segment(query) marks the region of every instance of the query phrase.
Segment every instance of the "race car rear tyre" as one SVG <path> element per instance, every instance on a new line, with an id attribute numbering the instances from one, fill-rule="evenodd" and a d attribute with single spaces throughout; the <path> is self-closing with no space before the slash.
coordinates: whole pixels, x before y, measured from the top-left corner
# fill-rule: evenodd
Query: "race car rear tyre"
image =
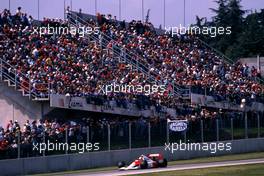
<path id="1" fill-rule="evenodd" d="M 126 165 L 124 161 L 120 161 L 119 163 L 118 161 L 118 168 L 126 167 L 124 166 Z"/>
<path id="2" fill-rule="evenodd" d="M 164 159 L 164 162 L 163 167 L 167 167 L 168 163 L 166 159 Z"/>
<path id="3" fill-rule="evenodd" d="M 148 167 L 148 165 L 147 160 L 146 162 L 145 160 L 140 163 L 140 168 L 143 169 L 147 169 Z"/>
<path id="4" fill-rule="evenodd" d="M 167 167 L 167 160 L 165 159 L 161 159 L 163 160 L 158 160 L 158 166 L 161 167 Z"/>

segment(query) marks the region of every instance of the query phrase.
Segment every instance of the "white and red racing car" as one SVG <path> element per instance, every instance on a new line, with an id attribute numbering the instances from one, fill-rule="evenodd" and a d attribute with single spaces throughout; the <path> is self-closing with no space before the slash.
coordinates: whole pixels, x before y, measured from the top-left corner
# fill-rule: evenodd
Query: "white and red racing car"
<path id="1" fill-rule="evenodd" d="M 141 155 L 140 157 L 130 164 L 131 165 L 126 166 L 125 162 L 119 162 L 118 164 L 119 170 L 132 170 L 141 169 L 154 168 L 163 167 L 167 167 L 167 161 L 163 156 L 162 154 L 150 154 L 146 155 Z"/>

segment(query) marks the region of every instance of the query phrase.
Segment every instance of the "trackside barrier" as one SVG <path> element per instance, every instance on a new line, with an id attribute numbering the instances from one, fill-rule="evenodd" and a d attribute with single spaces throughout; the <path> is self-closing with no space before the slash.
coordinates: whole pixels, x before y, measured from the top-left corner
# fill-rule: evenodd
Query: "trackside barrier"
<path id="1" fill-rule="evenodd" d="M 123 121 L 111 124 L 109 123 L 103 124 L 99 126 L 88 126 L 82 127 L 82 133 L 78 134 L 79 138 L 75 138 L 70 135 L 70 129 L 66 129 L 64 133 L 62 133 L 59 139 L 55 138 L 52 136 L 42 134 L 41 138 L 38 139 L 47 144 L 49 141 L 56 144 L 63 143 L 69 144 L 74 143 L 78 144 L 85 143 L 98 143 L 100 146 L 98 151 L 111 151 L 127 149 L 143 148 L 148 147 L 148 148 L 162 146 L 166 143 L 178 143 L 183 142 L 188 143 L 211 142 L 218 142 L 230 140 L 251 139 L 264 137 L 263 132 L 264 126 L 262 113 L 250 112 L 244 112 L 231 117 L 226 114 L 221 114 L 221 117 L 210 119 L 198 119 L 189 121 L 187 130 L 183 131 L 174 131 L 170 130 L 169 123 L 164 119 L 154 123 L 146 121 L 134 122 Z M 31 147 L 22 143 L 19 137 L 18 142 L 18 147 L 16 151 L 8 149 L 0 155 L 0 160 L 4 160 L 17 158 L 38 157 L 42 157 L 61 154 L 62 155 L 76 153 L 79 151 L 62 150 L 50 151 L 33 151 L 33 147 Z"/>
<path id="2" fill-rule="evenodd" d="M 50 156 L 29 158 L 25 158 L 5 160 L 0 161 L 0 165 L 1 175 L 20 175 L 31 174 L 46 173 L 64 171 L 78 170 L 91 168 L 100 167 L 116 166 L 119 161 L 124 161 L 128 163 L 132 161 L 142 154 L 153 153 L 161 153 L 170 161 L 175 160 L 196 158 L 205 157 L 225 155 L 242 153 L 253 152 L 257 152 L 264 151 L 264 138 L 258 138 L 254 139 L 248 139 L 229 141 L 223 141 L 224 145 L 231 142 L 232 144 L 232 149 L 229 151 L 219 151 L 214 154 L 207 151 L 190 151 L 186 150 L 184 151 L 178 150 L 173 152 L 166 150 L 165 152 L 165 147 L 140 148 L 136 149 L 132 149 L 97 152 L 92 152 L 81 154 L 72 154 L 57 156 Z"/>

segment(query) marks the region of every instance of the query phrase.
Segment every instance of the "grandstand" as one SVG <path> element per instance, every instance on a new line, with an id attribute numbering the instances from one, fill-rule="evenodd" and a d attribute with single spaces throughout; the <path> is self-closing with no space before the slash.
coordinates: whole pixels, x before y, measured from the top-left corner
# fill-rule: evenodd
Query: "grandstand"
<path id="1" fill-rule="evenodd" d="M 1 159 L 58 154 L 46 152 L 40 154 L 32 151 L 32 143 L 50 140 L 56 142 L 97 142 L 101 143 L 101 150 L 106 150 L 143 147 L 160 146 L 167 141 L 179 141 L 204 142 L 250 138 L 263 137 L 264 120 L 262 119 L 264 106 L 264 86 L 261 82 L 261 75 L 255 67 L 250 67 L 239 62 L 233 63 L 228 62 L 225 57 L 194 35 L 179 35 L 172 37 L 159 29 L 155 29 L 150 22 L 143 22 L 134 20 L 128 23 L 114 19 L 109 15 L 98 14 L 93 16 L 67 9 L 65 13 L 66 20 L 44 18 L 43 21 L 37 21 L 20 10 L 15 14 L 11 14 L 6 8 L 0 15 L 0 59 L 1 99 L 2 105 L 0 119 L 0 153 Z M 100 91 L 102 86 L 114 84 L 123 85 L 165 85 L 165 90 L 162 94 L 155 92 L 148 95 L 135 92 L 124 93 L 112 91 L 107 95 Z M 72 27 L 79 28 L 83 27 L 98 28 L 99 32 L 95 32 L 82 36 L 79 32 L 74 35 L 69 33 L 49 34 L 46 30 L 42 36 L 34 31 L 47 26 L 56 28 L 63 27 Z M 188 132 L 168 132 L 167 119 L 188 120 Z M 14 119 L 8 119 L 12 112 L 5 114 L 5 108 L 10 107 L 10 101 L 15 103 L 15 110 L 20 111 Z"/>

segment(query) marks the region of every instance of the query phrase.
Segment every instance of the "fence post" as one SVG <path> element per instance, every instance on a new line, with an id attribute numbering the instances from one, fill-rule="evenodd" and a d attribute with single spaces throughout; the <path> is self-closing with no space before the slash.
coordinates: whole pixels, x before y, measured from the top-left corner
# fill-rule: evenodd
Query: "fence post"
<path id="1" fill-rule="evenodd" d="M 68 128 L 66 128 L 65 135 L 65 142 L 68 146 Z M 66 147 L 65 154 L 68 154 L 68 151 Z"/>
<path id="2" fill-rule="evenodd" d="M 231 140 L 234 140 L 234 136 L 233 127 L 233 118 L 231 118 L 231 125 L 230 123 L 231 127 Z"/>
<path id="3" fill-rule="evenodd" d="M 204 142 L 204 136 L 203 131 L 204 133 L 203 128 L 204 128 L 203 125 L 203 120 L 201 118 L 200 122 L 201 136 L 201 142 Z"/>
<path id="4" fill-rule="evenodd" d="M 88 124 L 87 127 L 87 141 L 85 142 L 89 143 L 90 141 L 90 128 Z"/>
<path id="5" fill-rule="evenodd" d="M 15 76 L 14 80 L 15 86 L 15 91 L 17 88 L 17 70 L 15 68 Z"/>
<path id="6" fill-rule="evenodd" d="M 0 60 L 0 79 L 2 82 L 3 78 L 3 62 L 1 58 Z"/>
<path id="7" fill-rule="evenodd" d="M 45 136 L 45 130 L 43 133 L 43 141 L 42 141 L 45 145 L 45 139 L 46 141 Z M 45 156 L 45 152 L 46 148 L 43 152 L 43 156 Z"/>
<path id="8" fill-rule="evenodd" d="M 258 138 L 260 138 L 260 112 L 257 112 L 257 119 L 258 133 Z"/>
<path id="9" fill-rule="evenodd" d="M 245 139 L 249 138 L 248 137 L 248 120 L 247 111 L 244 112 L 245 120 L 244 118 L 245 126 Z"/>
<path id="10" fill-rule="evenodd" d="M 150 149 L 151 145 L 151 125 L 149 121 L 148 123 L 148 146 Z"/>
<path id="11" fill-rule="evenodd" d="M 19 129 L 18 136 L 18 142 L 17 151 L 18 149 L 17 157 L 19 160 L 21 153 L 21 140 L 20 142 L 21 138 L 20 130 Z"/>
<path id="12" fill-rule="evenodd" d="M 184 143 L 187 143 L 187 128 L 184 132 Z"/>
<path id="13" fill-rule="evenodd" d="M 216 136 L 218 142 L 219 140 L 219 119 L 216 119 Z"/>
<path id="14" fill-rule="evenodd" d="M 129 148 L 131 151 L 131 122 L 129 122 Z"/>
<path id="15" fill-rule="evenodd" d="M 166 130 L 168 131 L 166 133 L 167 137 L 166 135 L 167 140 L 167 144 L 169 144 L 169 123 L 167 121 L 167 126 Z"/>
<path id="16" fill-rule="evenodd" d="M 89 136 L 90 138 L 90 129 L 88 124 L 87 126 L 86 130 L 87 128 L 86 134 L 87 132 L 86 136 L 87 134 L 86 139 L 86 143 L 87 145 L 90 141 Z M 86 151 L 89 152 L 89 150 Z"/>
<path id="17" fill-rule="evenodd" d="M 112 150 L 111 149 L 111 137 L 110 124 L 107 125 L 108 129 L 108 151 Z"/>

